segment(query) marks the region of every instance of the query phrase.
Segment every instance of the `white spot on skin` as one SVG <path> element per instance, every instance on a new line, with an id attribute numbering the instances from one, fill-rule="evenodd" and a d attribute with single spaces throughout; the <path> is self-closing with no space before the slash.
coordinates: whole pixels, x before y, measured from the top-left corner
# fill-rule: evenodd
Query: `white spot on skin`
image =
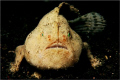
<path id="1" fill-rule="evenodd" d="M 39 52 L 39 58 L 42 58 L 43 56 L 40 50 Z"/>

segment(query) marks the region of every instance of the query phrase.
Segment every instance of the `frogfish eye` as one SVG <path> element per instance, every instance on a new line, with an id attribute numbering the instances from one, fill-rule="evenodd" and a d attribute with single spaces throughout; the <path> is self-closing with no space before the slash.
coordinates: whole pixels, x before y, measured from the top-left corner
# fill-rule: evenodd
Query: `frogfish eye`
<path id="1" fill-rule="evenodd" d="M 70 37 L 70 31 L 68 34 L 68 37 Z"/>

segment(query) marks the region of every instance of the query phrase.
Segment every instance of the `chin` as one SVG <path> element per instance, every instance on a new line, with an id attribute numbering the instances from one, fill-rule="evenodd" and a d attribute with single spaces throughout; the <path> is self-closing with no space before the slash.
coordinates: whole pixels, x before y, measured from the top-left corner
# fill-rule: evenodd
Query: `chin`
<path id="1" fill-rule="evenodd" d="M 42 54 L 43 55 L 39 55 L 42 56 L 41 59 L 40 64 L 41 62 L 41 68 L 52 69 L 61 69 L 69 67 L 73 65 L 76 61 L 76 60 L 72 52 L 70 52 L 66 49 L 60 48 L 54 48 L 50 49 L 46 49 Z"/>

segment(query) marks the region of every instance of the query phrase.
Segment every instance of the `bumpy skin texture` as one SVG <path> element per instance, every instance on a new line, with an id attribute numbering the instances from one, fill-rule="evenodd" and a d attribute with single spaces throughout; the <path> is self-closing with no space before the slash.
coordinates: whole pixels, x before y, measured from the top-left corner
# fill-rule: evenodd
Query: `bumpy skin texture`
<path id="1" fill-rule="evenodd" d="M 55 8 L 55 9 L 51 11 L 51 12 L 47 14 L 43 17 L 38 25 L 28 36 L 25 42 L 26 50 L 25 58 L 33 65 L 38 67 L 45 68 L 51 68 L 56 69 L 68 67 L 73 64 L 73 63 L 79 59 L 79 56 L 81 52 L 82 46 L 82 41 L 80 37 L 79 37 L 77 33 L 72 30 L 66 20 L 62 15 L 58 15 L 59 8 Z M 56 47 L 54 48 L 46 48 L 55 45 L 64 46 L 68 49 Z M 70 34 L 70 36 L 67 35 Z"/>
<path id="2" fill-rule="evenodd" d="M 98 59 L 93 58 L 93 56 L 90 51 L 88 44 L 86 42 L 82 42 L 82 40 L 78 34 L 70 28 L 70 27 L 66 19 L 61 15 L 59 15 L 59 8 L 61 7 L 56 7 L 42 18 L 39 23 L 37 27 L 28 35 L 25 41 L 24 45 L 21 45 L 16 48 L 15 53 L 16 53 L 15 62 L 13 63 L 11 63 L 11 67 L 10 70 L 11 72 L 15 72 L 19 70 L 19 66 L 24 56 L 28 63 L 29 63 L 34 66 L 35 66 L 40 69 L 60 69 L 69 67 L 73 65 L 74 65 L 74 63 L 78 62 L 79 58 L 80 55 L 83 47 L 87 50 L 87 53 L 92 65 L 92 67 L 94 67 L 101 64 L 96 60 Z"/>
<path id="3" fill-rule="evenodd" d="M 73 64 L 79 60 L 79 57 L 81 53 L 82 47 L 82 41 L 80 37 L 76 32 L 71 29 L 67 21 L 62 15 L 58 15 L 59 9 L 57 6 L 56 8 L 44 16 L 41 20 L 38 25 L 27 37 L 24 45 L 18 46 L 16 50 L 16 56 L 14 65 L 14 68 L 12 68 L 11 69 L 12 72 L 19 70 L 15 68 L 16 65 L 18 69 L 18 67 L 23 57 L 25 57 L 28 62 L 32 65 L 38 67 L 36 68 L 47 69 L 55 69 L 66 68 L 73 65 Z M 20 58 L 17 57 L 19 56 Z"/>

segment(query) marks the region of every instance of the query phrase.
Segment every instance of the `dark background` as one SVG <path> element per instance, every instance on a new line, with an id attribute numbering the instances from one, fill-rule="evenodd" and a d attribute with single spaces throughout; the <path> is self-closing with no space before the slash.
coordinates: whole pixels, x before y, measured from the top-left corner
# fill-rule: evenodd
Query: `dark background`
<path id="1" fill-rule="evenodd" d="M 85 56 L 87 55 L 83 54 L 81 56 L 80 62 L 73 67 L 74 68 L 69 68 L 66 70 L 57 70 L 59 71 L 53 70 L 39 70 L 31 66 L 27 63 L 25 59 L 24 58 L 21 64 L 20 63 L 20 67 L 19 71 L 14 74 L 10 73 L 9 70 L 9 64 L 14 61 L 15 55 L 14 53 L 9 51 L 14 51 L 17 46 L 20 45 L 24 44 L 26 37 L 38 24 L 41 18 L 47 13 L 53 9 L 58 6 L 61 1 L 38 1 L 31 1 L 27 2 L 23 1 L 24 2 L 15 1 L 17 2 L 9 1 L 2 1 L 1 4 L 1 43 L 2 41 L 1 46 L 1 78 L 4 79 L 26 79 L 31 78 L 30 75 L 35 71 L 37 71 L 41 73 L 42 77 L 42 79 L 70 79 L 94 79 L 92 78 L 99 79 L 118 79 L 119 77 L 119 48 L 119 23 L 118 25 L 119 19 L 119 2 L 115 1 L 83 1 L 71 1 L 67 2 L 79 9 L 81 15 L 83 15 L 92 11 L 100 13 L 100 15 L 102 15 L 106 21 L 107 26 L 106 24 L 105 30 L 101 32 L 94 35 L 89 36 L 89 40 L 84 34 L 78 34 L 82 37 L 83 41 L 85 41 L 89 42 L 91 49 L 93 55 L 98 57 L 102 60 L 103 66 L 99 67 L 95 70 L 91 67 L 89 62 Z M 63 11 L 63 15 L 68 19 L 73 19 L 77 17 L 77 15 L 70 14 L 69 12 L 65 11 Z M 104 57 L 107 56 L 108 60 Z M 84 49 L 82 53 L 86 53 L 84 51 Z"/>

